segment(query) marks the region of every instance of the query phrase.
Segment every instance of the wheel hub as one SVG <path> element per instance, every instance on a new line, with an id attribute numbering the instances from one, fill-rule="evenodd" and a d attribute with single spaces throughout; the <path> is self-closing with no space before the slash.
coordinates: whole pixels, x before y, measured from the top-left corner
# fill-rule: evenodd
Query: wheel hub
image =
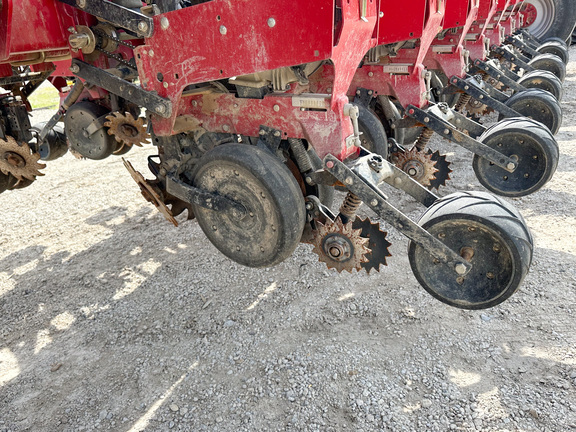
<path id="1" fill-rule="evenodd" d="M 347 238 L 341 236 L 337 234 L 331 234 L 325 238 L 324 243 L 324 249 L 327 254 L 333 259 L 340 262 L 350 259 L 351 255 L 352 246 Z"/>
<path id="2" fill-rule="evenodd" d="M 16 153 L 12 152 L 5 152 L 3 156 L 5 161 L 9 164 L 16 168 L 23 168 L 26 164 L 26 162 L 22 156 Z"/>

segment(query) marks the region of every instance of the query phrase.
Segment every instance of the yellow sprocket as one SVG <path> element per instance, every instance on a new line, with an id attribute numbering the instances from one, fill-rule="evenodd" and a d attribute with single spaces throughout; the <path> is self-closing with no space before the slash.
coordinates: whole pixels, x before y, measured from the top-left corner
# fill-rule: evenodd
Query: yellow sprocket
<path id="1" fill-rule="evenodd" d="M 418 151 L 415 147 L 409 151 L 404 152 L 397 155 L 395 165 L 409 175 L 415 180 L 424 186 L 430 186 L 431 181 L 435 179 L 435 174 L 439 170 L 435 167 L 436 163 L 428 153 Z"/>
<path id="2" fill-rule="evenodd" d="M 108 128 L 108 134 L 114 136 L 117 142 L 124 145 L 130 146 L 134 145 L 139 146 L 148 142 L 150 137 L 147 131 L 144 123 L 144 119 L 140 117 L 136 118 L 130 113 L 113 112 L 106 117 L 107 121 L 103 124 Z"/>
<path id="3" fill-rule="evenodd" d="M 25 179 L 33 181 L 38 176 L 45 175 L 39 171 L 47 166 L 38 162 L 41 156 L 37 153 L 33 153 L 31 149 L 27 143 L 18 144 L 14 138 L 10 136 L 6 136 L 6 140 L 0 139 L 0 171 L 6 175 L 10 174 L 19 181 Z"/>

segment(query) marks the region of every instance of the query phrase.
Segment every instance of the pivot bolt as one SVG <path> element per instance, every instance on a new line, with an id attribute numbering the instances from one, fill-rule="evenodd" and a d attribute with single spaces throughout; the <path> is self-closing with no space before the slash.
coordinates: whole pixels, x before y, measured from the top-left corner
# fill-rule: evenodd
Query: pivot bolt
<path id="1" fill-rule="evenodd" d="M 464 275 L 466 272 L 466 267 L 465 265 L 461 263 L 457 263 L 454 268 L 457 274 L 462 275 Z"/>
<path id="2" fill-rule="evenodd" d="M 76 74 L 80 71 L 80 67 L 76 64 L 74 64 L 70 67 L 70 71 L 75 74 Z"/>
<path id="3" fill-rule="evenodd" d="M 157 113 L 162 114 L 166 112 L 166 108 L 165 105 L 161 104 L 158 104 L 155 109 Z"/>
<path id="4" fill-rule="evenodd" d="M 138 30 L 144 33 L 145 32 L 147 32 L 149 27 L 147 22 L 145 21 L 140 21 L 138 24 Z M 78 0 L 81 1 L 86 1 L 84 0 Z"/>
<path id="5" fill-rule="evenodd" d="M 513 163 L 508 163 L 507 165 L 507 169 L 511 170 L 515 169 L 515 164 Z"/>

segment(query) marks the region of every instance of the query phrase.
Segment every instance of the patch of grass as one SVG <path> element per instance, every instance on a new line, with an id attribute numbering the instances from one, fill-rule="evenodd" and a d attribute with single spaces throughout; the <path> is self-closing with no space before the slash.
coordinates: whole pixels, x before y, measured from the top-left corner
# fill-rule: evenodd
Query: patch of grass
<path id="1" fill-rule="evenodd" d="M 51 85 L 42 85 L 30 96 L 29 100 L 34 110 L 35 109 L 39 109 L 46 108 L 48 109 L 57 108 L 59 104 L 59 94 L 57 90 Z"/>

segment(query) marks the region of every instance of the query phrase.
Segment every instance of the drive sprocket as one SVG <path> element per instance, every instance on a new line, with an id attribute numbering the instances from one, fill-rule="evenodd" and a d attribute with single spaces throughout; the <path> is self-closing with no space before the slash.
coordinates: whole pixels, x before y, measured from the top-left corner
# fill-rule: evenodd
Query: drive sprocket
<path id="1" fill-rule="evenodd" d="M 450 173 L 453 171 L 449 167 L 452 163 L 446 160 L 446 155 L 441 155 L 438 150 L 432 153 L 430 149 L 427 153 L 431 155 L 431 160 L 435 162 L 435 167 L 437 171 L 434 179 L 430 181 L 430 185 L 428 187 L 430 190 L 434 188 L 438 191 L 441 186 L 446 186 L 446 181 L 451 180 Z"/>
<path id="2" fill-rule="evenodd" d="M 313 250 L 319 257 L 319 261 L 326 263 L 328 268 L 333 268 L 340 272 L 345 270 L 351 273 L 353 269 L 360 271 L 363 267 L 363 263 L 369 262 L 367 256 L 372 251 L 367 247 L 369 239 L 361 236 L 362 229 L 354 229 L 351 221 L 345 224 L 337 217 L 335 221 L 327 224 L 317 223 L 317 230 L 313 233 L 312 243 L 314 246 Z"/>
<path id="3" fill-rule="evenodd" d="M 122 158 L 124 165 L 138 185 L 144 198 L 149 202 L 153 204 L 168 221 L 174 224 L 174 226 L 179 226 L 171 210 L 167 206 L 163 199 L 160 189 L 149 181 L 145 179 L 141 173 L 135 170 L 130 162 Z"/>
<path id="4" fill-rule="evenodd" d="M 140 117 L 136 118 L 130 113 L 113 112 L 105 117 L 107 121 L 103 124 L 108 128 L 108 134 L 114 136 L 117 142 L 126 146 L 130 146 L 134 145 L 139 146 L 147 142 L 150 137 L 144 124 L 144 119 Z"/>
<path id="5" fill-rule="evenodd" d="M 34 181 L 36 177 L 45 175 L 38 170 L 45 168 L 45 164 L 37 163 L 40 158 L 40 154 L 31 152 L 32 151 L 27 143 L 18 144 L 14 138 L 10 136 L 6 136 L 6 140 L 0 139 L 0 171 L 5 174 L 10 174 L 19 181 L 25 179 Z"/>
<path id="6" fill-rule="evenodd" d="M 466 110 L 470 118 L 471 117 L 478 118 L 487 115 L 490 111 L 489 107 L 477 99 L 471 98 L 465 107 Z"/>
<path id="7" fill-rule="evenodd" d="M 435 179 L 435 175 L 438 170 L 435 166 L 436 162 L 432 158 L 431 154 L 422 151 L 418 151 L 415 147 L 408 151 L 399 153 L 397 153 L 395 165 L 409 175 L 415 180 L 424 186 L 430 186 L 431 182 Z"/>
<path id="8" fill-rule="evenodd" d="M 361 230 L 360 234 L 362 238 L 366 238 L 368 241 L 367 246 L 371 251 L 365 255 L 366 261 L 361 264 L 362 268 L 366 270 L 368 274 L 373 270 L 379 271 L 381 265 L 387 265 L 386 258 L 392 256 L 388 249 L 391 244 L 386 238 L 387 232 L 382 231 L 378 222 L 374 223 L 368 218 L 362 219 L 357 216 L 352 224 L 352 228 Z"/>

